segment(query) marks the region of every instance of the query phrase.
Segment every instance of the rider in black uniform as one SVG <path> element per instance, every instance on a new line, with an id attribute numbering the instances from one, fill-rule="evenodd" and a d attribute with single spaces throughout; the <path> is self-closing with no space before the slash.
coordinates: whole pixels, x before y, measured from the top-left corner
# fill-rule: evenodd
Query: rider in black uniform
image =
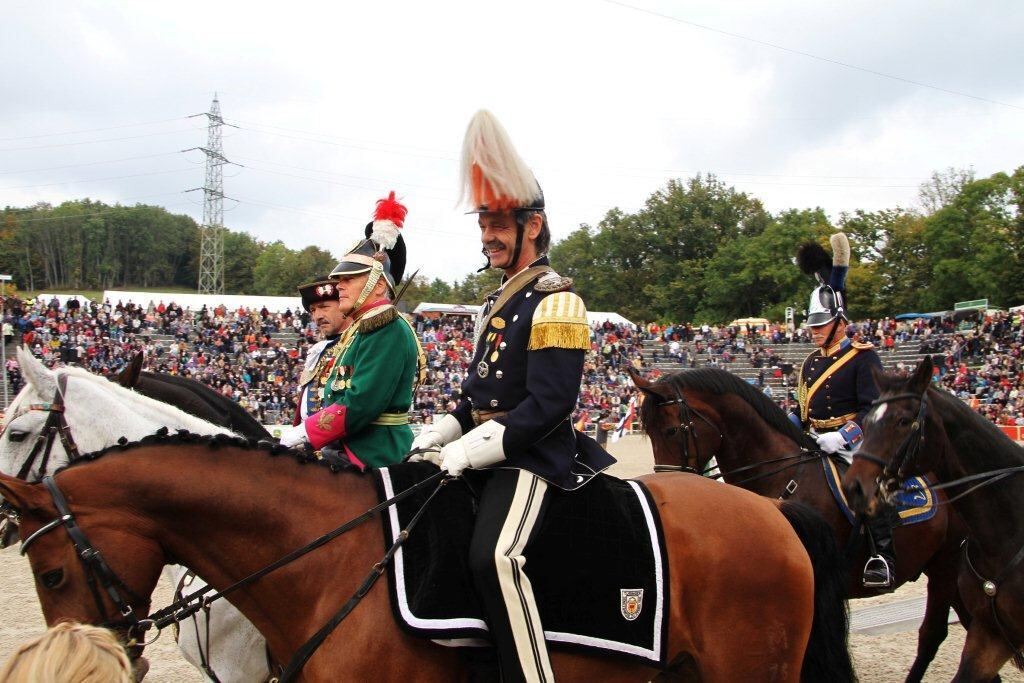
<path id="1" fill-rule="evenodd" d="M 572 281 L 553 272 L 545 255 L 550 240 L 543 195 L 534 177 L 516 153 L 499 122 L 487 111 L 477 112 L 467 131 L 463 159 L 463 176 L 478 222 L 488 267 L 505 271 L 501 286 L 488 295 L 477 318 L 474 355 L 458 408 L 430 426 L 413 443 L 413 448 L 440 448 L 439 454 L 425 456 L 456 477 L 466 469 L 479 469 L 480 499 L 470 552 L 470 566 L 497 648 L 503 681 L 553 681 L 553 676 L 528 570 L 527 556 L 531 540 L 540 527 L 553 489 L 576 490 L 615 460 L 591 439 L 574 429 L 571 416 L 578 398 L 585 354 L 591 347 L 585 305 L 572 290 Z"/>
<path id="2" fill-rule="evenodd" d="M 834 255 L 831 259 L 820 245 L 813 243 L 802 246 L 798 255 L 798 264 L 806 273 L 815 275 L 819 283 L 811 295 L 806 323 L 817 348 L 803 362 L 797 384 L 798 412 L 790 417 L 803 428 L 809 430 L 823 451 L 841 456 L 848 461 L 862 439 L 861 425 L 879 393 L 872 375 L 872 368 L 882 369 L 881 360 L 871 344 L 852 341 L 846 334 L 847 325 L 845 280 L 849 265 L 850 248 L 846 234 L 838 233 L 830 237 Z M 864 567 L 863 582 L 866 587 L 885 589 L 892 588 L 895 563 L 892 533 L 894 511 L 888 506 L 866 521 L 874 552 Z"/>

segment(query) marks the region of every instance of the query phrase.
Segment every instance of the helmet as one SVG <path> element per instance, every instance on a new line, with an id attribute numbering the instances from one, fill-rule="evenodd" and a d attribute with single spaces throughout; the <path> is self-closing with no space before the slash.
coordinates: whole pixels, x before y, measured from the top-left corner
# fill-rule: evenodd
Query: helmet
<path id="1" fill-rule="evenodd" d="M 838 318 L 848 321 L 845 299 L 846 295 L 845 284 L 850 261 L 850 248 L 847 236 L 842 232 L 831 235 L 830 240 L 833 251 L 832 257 L 815 241 L 800 246 L 797 255 L 797 262 L 802 271 L 815 277 L 819 284 L 811 293 L 805 324 L 812 327 L 824 325 Z"/>
<path id="2" fill-rule="evenodd" d="M 399 232 L 403 225 L 408 209 L 396 200 L 395 194 L 392 190 L 387 198 L 378 201 L 373 221 L 367 224 L 364 231 L 365 237 L 354 245 L 330 273 L 331 278 L 359 275 L 365 272 L 370 274 L 363 294 L 356 303 L 355 309 L 362 305 L 381 277 L 384 278 L 393 296 L 399 283 L 403 277 L 406 263 L 406 248 L 404 240 Z"/>

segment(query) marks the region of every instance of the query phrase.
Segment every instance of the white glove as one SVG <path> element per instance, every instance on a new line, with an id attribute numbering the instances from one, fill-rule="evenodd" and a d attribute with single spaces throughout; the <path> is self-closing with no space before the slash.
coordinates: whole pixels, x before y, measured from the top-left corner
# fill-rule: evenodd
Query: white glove
<path id="1" fill-rule="evenodd" d="M 848 449 L 848 445 L 846 440 L 842 434 L 838 431 L 817 435 L 817 444 L 825 453 L 835 453 L 838 451 Z"/>
<path id="2" fill-rule="evenodd" d="M 308 441 L 308 437 L 304 425 L 300 423 L 299 425 L 291 427 L 283 431 L 279 439 L 280 444 L 286 447 L 291 448 L 298 446 Z"/>
<path id="3" fill-rule="evenodd" d="M 503 445 L 504 426 L 493 419 L 476 427 L 460 438 L 443 447 L 440 452 L 440 467 L 454 477 L 459 475 L 467 468 L 475 469 L 484 468 L 505 460 Z"/>
<path id="4" fill-rule="evenodd" d="M 441 458 L 436 449 L 461 437 L 462 433 L 461 425 L 453 415 L 447 414 L 437 421 L 428 426 L 413 440 L 410 450 L 429 449 L 429 452 L 411 456 L 408 460 L 415 462 L 426 460 L 440 466 Z"/>
<path id="5" fill-rule="evenodd" d="M 465 449 L 462 438 L 452 443 L 443 447 L 439 454 L 439 466 L 452 477 L 458 477 L 466 468 L 471 468 L 471 464 Z"/>

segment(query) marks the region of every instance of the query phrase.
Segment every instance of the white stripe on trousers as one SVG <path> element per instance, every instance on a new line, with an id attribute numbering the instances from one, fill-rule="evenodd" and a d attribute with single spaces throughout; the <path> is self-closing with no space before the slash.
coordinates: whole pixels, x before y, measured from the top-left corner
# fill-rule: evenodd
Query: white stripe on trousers
<path id="1" fill-rule="evenodd" d="M 547 486 L 546 482 L 528 471 L 519 470 L 514 495 L 496 544 L 495 559 L 498 580 L 518 653 L 521 668 L 527 681 L 554 681 L 543 633 L 531 584 L 523 570 L 526 560 L 522 553 L 537 520 Z"/>

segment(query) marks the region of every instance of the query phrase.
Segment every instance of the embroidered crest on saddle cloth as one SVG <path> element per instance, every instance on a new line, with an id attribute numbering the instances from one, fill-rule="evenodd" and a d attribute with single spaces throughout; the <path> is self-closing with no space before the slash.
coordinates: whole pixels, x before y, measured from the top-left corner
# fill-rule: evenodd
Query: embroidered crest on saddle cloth
<path id="1" fill-rule="evenodd" d="M 581 298 L 573 292 L 561 291 L 545 297 L 534 311 L 528 350 L 552 348 L 577 349 L 587 351 L 591 349 L 590 330 L 588 323 L 586 308 Z"/>
<path id="2" fill-rule="evenodd" d="M 552 497 L 542 530 L 529 544 L 527 568 L 548 642 L 630 655 L 663 667 L 668 620 L 665 585 L 667 566 L 658 511 L 641 483 L 599 475 L 571 494 Z M 473 497 L 466 486 L 452 485 L 441 489 L 388 567 L 391 602 L 398 623 L 417 635 L 433 638 L 486 638 L 488 629 L 468 570 L 468 548 L 474 525 Z M 429 476 L 436 468 L 423 462 L 385 467 L 375 472 L 383 500 Z M 427 487 L 382 514 L 388 546 L 392 545 L 431 491 Z"/>

